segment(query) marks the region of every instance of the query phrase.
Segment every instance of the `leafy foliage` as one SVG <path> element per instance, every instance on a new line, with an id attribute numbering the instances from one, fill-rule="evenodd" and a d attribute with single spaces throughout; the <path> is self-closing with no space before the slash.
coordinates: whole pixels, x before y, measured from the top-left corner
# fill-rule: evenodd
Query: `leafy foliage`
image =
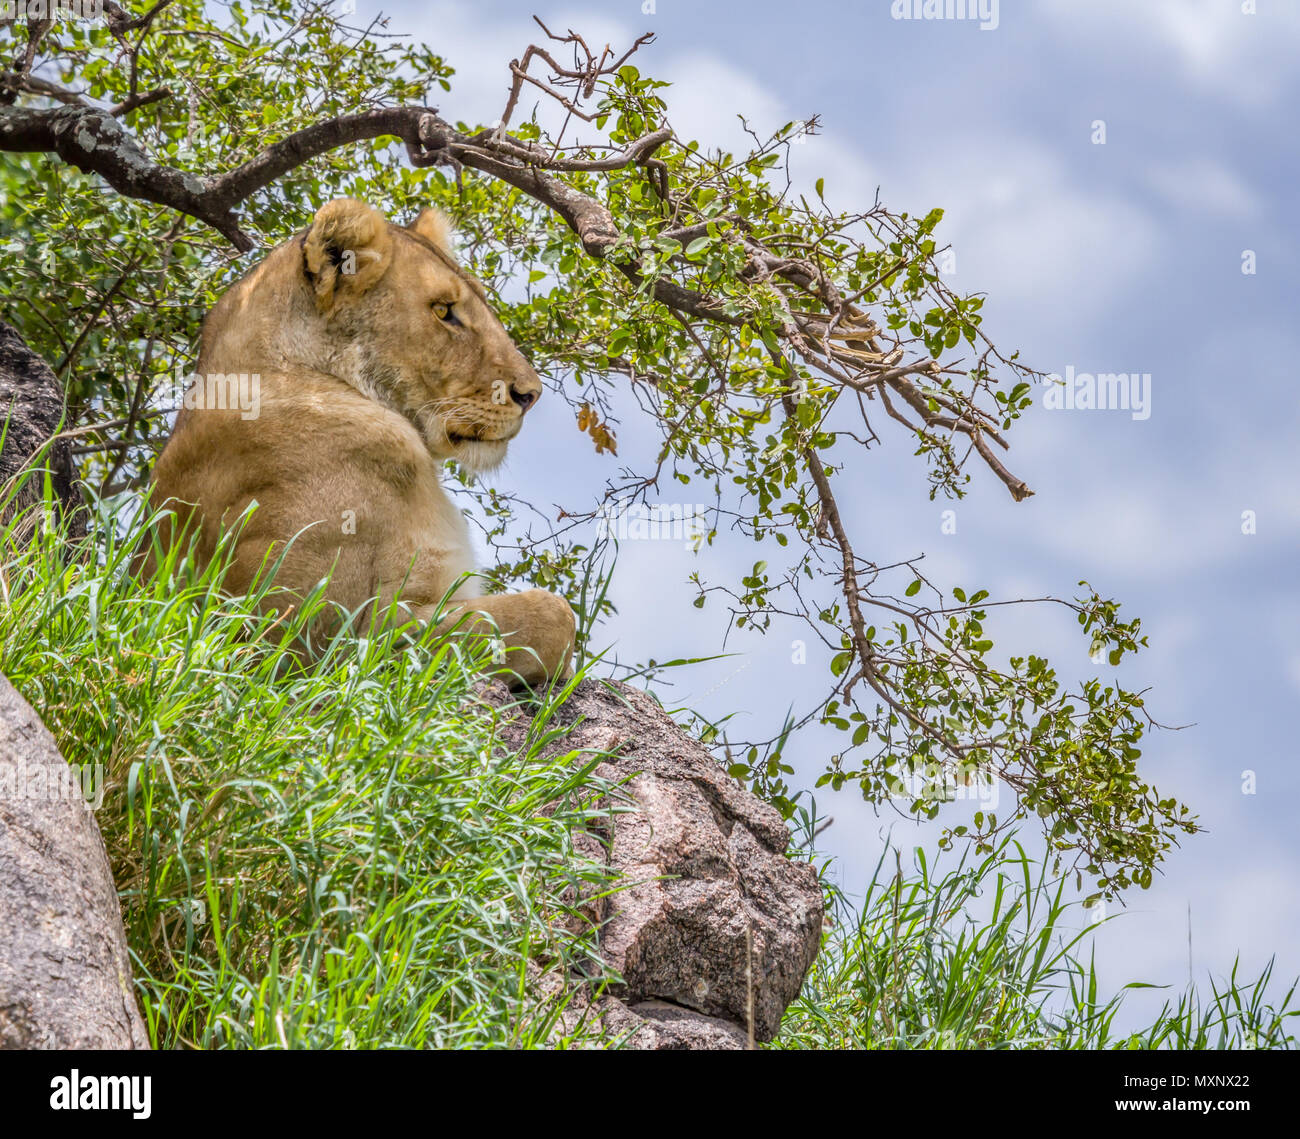
<path id="1" fill-rule="evenodd" d="M 433 201 L 458 223 L 466 262 L 496 296 L 506 325 L 551 385 L 574 405 L 577 427 L 609 474 L 600 500 L 566 504 L 557 524 L 460 475 L 498 555 L 497 588 L 518 581 L 574 593 L 591 573 L 594 524 L 602 507 L 648 503 L 682 486 L 711 503 L 710 543 L 726 529 L 763 546 L 766 557 L 739 581 L 698 581 L 697 605 L 726 604 L 736 626 L 767 630 L 779 616 L 806 622 L 828 667 L 826 697 L 769 740 L 730 740 L 734 769 L 790 815 L 796 805 L 781 747 L 801 727 L 816 720 L 846 735 L 822 782 L 878 800 L 901 796 L 912 813 L 932 817 L 957 783 L 1001 781 L 1018 796 L 1013 810 L 947 832 L 987 854 L 1016 822 L 1035 817 L 1060 864 L 1091 877 L 1098 895 L 1146 885 L 1176 838 L 1197 829 L 1186 807 L 1148 786 L 1136 769 L 1147 719 L 1141 695 L 1099 678 L 1074 687 L 1042 656 L 995 650 L 987 591 L 927 583 L 914 562 L 880 566 L 858 549 L 848 508 L 856 465 L 893 430 L 923 459 L 932 497 L 966 494 L 971 456 L 1018 500 L 1032 492 L 997 456 L 1029 401 L 1036 374 L 986 335 L 980 295 L 956 295 L 942 279 L 941 210 L 896 214 L 880 203 L 846 213 L 792 184 L 789 151 L 817 122 L 789 123 L 736 155 L 673 134 L 665 86 L 627 60 L 593 56 L 579 36 L 551 37 L 575 57 L 546 83 L 515 67 L 515 87 L 544 90 L 530 118 L 483 128 L 419 109 L 451 88 L 452 69 L 434 51 L 389 33 L 386 22 L 356 29 L 322 5 L 282 0 L 235 0 L 224 6 L 159 5 L 136 27 L 75 23 L 49 31 L 8 100 L 18 113 L 84 91 L 114 110 L 157 168 L 210 176 L 242 167 L 310 126 L 373 109 L 415 107 L 418 138 L 404 137 L 410 167 L 389 139 L 358 140 L 308 154 L 241 202 L 239 225 L 263 244 L 284 239 L 339 193 L 373 200 L 400 218 Z M 165 206 L 105 192 L 95 180 L 41 156 L 0 155 L 1 305 L 66 379 L 86 473 L 108 493 L 139 487 L 165 429 L 164 400 L 189 359 L 200 313 L 257 254 L 237 255 L 212 230 Z M 1070 603 L 1096 659 L 1112 667 L 1145 644 L 1138 621 L 1122 619 L 1117 604 L 1091 589 Z M 661 441 L 653 470 L 618 469 L 613 392 L 628 388 Z"/>

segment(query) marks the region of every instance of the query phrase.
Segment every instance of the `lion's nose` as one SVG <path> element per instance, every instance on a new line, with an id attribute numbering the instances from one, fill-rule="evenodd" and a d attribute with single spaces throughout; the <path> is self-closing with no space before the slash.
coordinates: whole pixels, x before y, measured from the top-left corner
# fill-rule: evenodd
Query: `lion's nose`
<path id="1" fill-rule="evenodd" d="M 510 389 L 511 398 L 515 404 L 519 406 L 522 412 L 526 412 L 537 400 L 539 393 L 531 388 L 520 388 L 512 385 Z"/>

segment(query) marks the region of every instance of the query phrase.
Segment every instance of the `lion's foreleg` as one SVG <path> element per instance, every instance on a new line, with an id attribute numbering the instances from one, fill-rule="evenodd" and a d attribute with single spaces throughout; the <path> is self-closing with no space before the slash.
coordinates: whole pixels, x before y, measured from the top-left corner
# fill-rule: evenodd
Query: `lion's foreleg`
<path id="1" fill-rule="evenodd" d="M 506 654 L 502 662 L 519 675 L 522 681 L 532 686 L 570 675 L 576 625 L 574 614 L 565 598 L 544 590 L 535 589 L 518 593 L 490 595 L 456 602 L 442 616 L 437 629 L 447 632 L 458 625 L 480 635 L 500 634 Z"/>

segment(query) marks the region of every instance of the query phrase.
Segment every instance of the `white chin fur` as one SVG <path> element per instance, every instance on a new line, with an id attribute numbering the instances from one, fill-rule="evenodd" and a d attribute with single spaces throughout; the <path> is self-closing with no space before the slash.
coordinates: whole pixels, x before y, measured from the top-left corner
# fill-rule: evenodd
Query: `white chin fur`
<path id="1" fill-rule="evenodd" d="M 453 457 L 462 465 L 471 471 L 481 473 L 495 469 L 503 462 L 507 452 L 507 443 L 503 441 L 470 440 L 456 444 L 453 449 Z"/>

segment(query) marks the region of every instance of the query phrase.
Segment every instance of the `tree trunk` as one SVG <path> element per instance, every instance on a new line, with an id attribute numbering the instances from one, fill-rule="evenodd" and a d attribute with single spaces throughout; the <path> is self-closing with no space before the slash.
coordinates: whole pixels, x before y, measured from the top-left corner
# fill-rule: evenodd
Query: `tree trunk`
<path id="1" fill-rule="evenodd" d="M 47 363 L 27 346 L 15 329 L 0 319 L 0 526 L 22 513 L 19 535 L 24 540 L 44 526 L 39 516 L 45 475 L 49 474 L 55 498 L 69 537 L 79 537 L 84 531 L 84 501 L 76 479 L 69 441 L 60 439 L 42 453 L 49 439 L 63 429 L 64 391 L 58 379 Z"/>

